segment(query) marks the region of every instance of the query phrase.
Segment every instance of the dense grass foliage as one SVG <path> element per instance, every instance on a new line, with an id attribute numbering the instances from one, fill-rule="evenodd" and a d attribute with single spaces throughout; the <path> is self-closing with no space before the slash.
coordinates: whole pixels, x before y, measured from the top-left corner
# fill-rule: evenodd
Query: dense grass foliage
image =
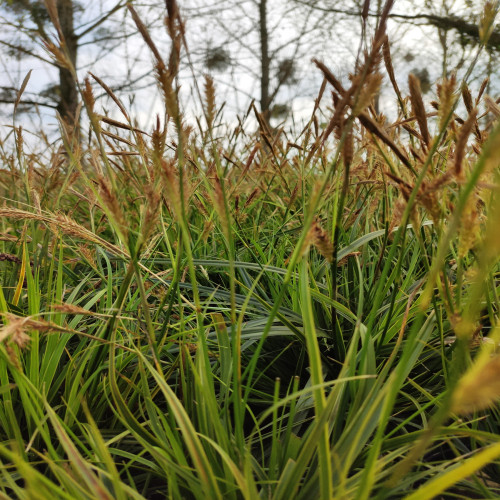
<path id="1" fill-rule="evenodd" d="M 61 124 L 61 139 L 36 157 L 24 152 L 22 129 L 14 127 L 1 148 L 0 311 L 0 498 L 38 499 L 219 498 L 238 499 L 497 498 L 500 494 L 500 416 L 497 402 L 500 392 L 498 255 L 500 109 L 483 84 L 476 96 L 453 76 L 439 83 L 437 101 L 426 111 L 416 78 L 409 77 L 410 96 L 403 97 L 395 81 L 384 25 L 390 3 L 381 16 L 373 41 L 345 89 L 323 63 L 316 62 L 326 79 L 309 123 L 292 137 L 282 128 L 275 129 L 252 107 L 233 131 L 224 126 L 216 108 L 214 83 L 208 77 L 201 92 L 205 118 L 191 127 L 179 108 L 175 76 L 182 45 L 182 23 L 175 10 L 166 21 L 173 47 L 166 65 L 136 15 L 135 20 L 153 54 L 166 111 L 151 132 L 136 129 L 125 108 L 101 80 L 86 81 L 82 95 L 92 134 Z M 399 100 L 400 115 L 392 124 L 372 106 L 385 70 Z M 122 119 L 103 117 L 93 96 L 96 86 L 112 96 Z M 319 106 L 327 87 L 333 90 L 333 108 Z M 246 123 L 256 115 L 259 131 L 249 133 Z M 484 37 L 493 19 L 490 11 L 482 21 Z"/>

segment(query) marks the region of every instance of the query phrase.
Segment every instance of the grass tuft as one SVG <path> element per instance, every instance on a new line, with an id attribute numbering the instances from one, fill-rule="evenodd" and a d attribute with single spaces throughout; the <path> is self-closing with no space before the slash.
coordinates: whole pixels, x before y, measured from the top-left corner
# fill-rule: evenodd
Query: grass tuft
<path id="1" fill-rule="evenodd" d="M 334 498 L 495 498 L 500 496 L 499 327 L 499 164 L 500 110 L 484 81 L 476 95 L 453 75 L 438 83 L 438 101 L 427 107 L 415 76 L 409 78 L 409 97 L 398 88 L 385 27 L 392 2 L 385 3 L 371 45 L 355 67 L 347 89 L 323 62 L 314 61 L 324 80 L 311 117 L 298 133 L 273 128 L 253 106 L 259 130 L 229 129 L 224 124 L 213 81 L 208 75 L 200 98 L 205 120 L 191 127 L 179 101 L 178 68 L 185 47 L 184 24 L 175 1 L 168 1 L 166 26 L 172 49 L 164 60 L 132 5 L 129 11 L 151 54 L 165 109 L 149 131 L 137 128 L 124 105 L 100 77 L 91 75 L 116 106 L 120 119 L 105 116 L 87 78 L 81 92 L 92 131 L 87 142 L 61 123 L 61 138 L 37 158 L 25 152 L 22 128 L 1 143 L 0 197 L 0 498 L 126 499 L 167 498 L 289 499 Z M 400 110 L 392 122 L 376 110 L 383 60 Z M 493 10 L 488 3 L 482 23 L 482 36 L 487 38 Z M 321 98 L 331 85 L 333 108 L 324 107 Z M 55 58 L 66 60 L 60 48 L 45 42 Z M 368 0 L 363 6 L 365 30 L 369 11 Z"/>

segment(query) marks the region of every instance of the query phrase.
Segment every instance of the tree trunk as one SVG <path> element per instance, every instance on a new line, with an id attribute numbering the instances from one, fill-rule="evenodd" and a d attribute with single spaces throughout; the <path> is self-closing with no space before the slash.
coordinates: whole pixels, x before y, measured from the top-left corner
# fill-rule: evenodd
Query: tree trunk
<path id="1" fill-rule="evenodd" d="M 267 12 L 267 0 L 261 0 L 259 3 L 259 29 L 261 52 L 261 97 L 260 99 L 261 111 L 267 122 L 269 118 L 270 98 L 270 91 L 269 87 L 270 83 L 270 63 L 268 39 Z"/>
<path id="2" fill-rule="evenodd" d="M 79 99 L 77 86 L 74 75 L 68 68 L 59 67 L 60 93 L 60 98 L 57 109 L 63 119 L 70 125 L 75 126 L 76 111 Z M 73 0 L 57 0 L 57 8 L 60 25 L 65 42 L 66 53 L 73 67 L 76 68 L 77 57 L 78 41 L 74 31 L 73 17 L 74 13 L 74 7 Z"/>

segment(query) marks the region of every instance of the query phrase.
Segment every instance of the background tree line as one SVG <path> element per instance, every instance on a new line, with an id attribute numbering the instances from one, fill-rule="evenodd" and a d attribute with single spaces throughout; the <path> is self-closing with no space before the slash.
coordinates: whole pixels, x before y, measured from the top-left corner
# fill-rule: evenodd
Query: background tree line
<path id="1" fill-rule="evenodd" d="M 283 1 L 253 0 L 186 0 L 180 7 L 185 22 L 189 53 L 183 58 L 182 87 L 187 100 L 194 76 L 209 72 L 218 84 L 219 98 L 236 112 L 244 112 L 252 98 L 256 100 L 263 115 L 269 119 L 282 119 L 292 111 L 292 104 L 311 101 L 322 78 L 309 62 L 313 56 L 324 59 L 340 71 L 358 56 L 357 45 L 350 42 L 359 35 L 369 44 L 371 27 L 376 24 L 381 2 L 374 3 L 366 13 L 364 1 L 302 0 Z M 25 93 L 20 109 L 50 116 L 55 111 L 68 122 L 74 120 L 79 101 L 78 83 L 90 69 L 95 72 L 118 94 L 131 101 L 143 91 L 154 102 L 153 79 L 149 72 L 149 58 L 126 9 L 126 0 L 79 2 L 75 0 L 4 0 L 0 10 L 0 40 L 3 75 L 0 80 L 0 102 L 5 113 L 10 113 L 21 81 L 29 69 L 34 69 L 32 83 Z M 479 33 L 477 25 L 480 2 L 447 0 L 418 2 L 410 0 L 397 1 L 390 18 L 390 36 L 396 67 L 402 68 L 402 81 L 410 70 L 420 77 L 423 90 L 429 91 L 434 80 L 462 67 L 478 43 Z M 163 28 L 163 5 L 146 2 L 137 7 L 139 14 L 153 34 Z M 72 70 L 48 56 L 46 48 L 57 36 L 64 40 L 64 50 L 77 74 L 77 81 Z M 492 61 L 500 46 L 500 31 L 494 30 L 480 72 L 491 74 L 497 70 Z M 61 33 L 56 35 L 49 10 L 56 12 Z M 168 44 L 162 35 L 155 43 Z M 144 115 L 155 108 L 152 103 Z"/>

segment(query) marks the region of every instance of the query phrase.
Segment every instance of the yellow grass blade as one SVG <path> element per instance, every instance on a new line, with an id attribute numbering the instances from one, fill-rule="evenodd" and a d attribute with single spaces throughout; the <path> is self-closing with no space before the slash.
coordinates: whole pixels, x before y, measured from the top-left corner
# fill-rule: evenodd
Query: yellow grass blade
<path id="1" fill-rule="evenodd" d="M 465 461 L 460 465 L 437 477 L 419 489 L 414 493 L 406 497 L 405 500 L 424 500 L 434 498 L 441 493 L 461 480 L 473 474 L 480 469 L 500 456 L 500 443 L 497 443 L 484 449 Z"/>
<path id="2" fill-rule="evenodd" d="M 26 247 L 27 246 L 23 245 L 23 251 L 21 267 L 18 281 L 13 299 L 13 303 L 16 307 L 18 304 L 22 290 L 25 277 L 26 269 Z"/>

